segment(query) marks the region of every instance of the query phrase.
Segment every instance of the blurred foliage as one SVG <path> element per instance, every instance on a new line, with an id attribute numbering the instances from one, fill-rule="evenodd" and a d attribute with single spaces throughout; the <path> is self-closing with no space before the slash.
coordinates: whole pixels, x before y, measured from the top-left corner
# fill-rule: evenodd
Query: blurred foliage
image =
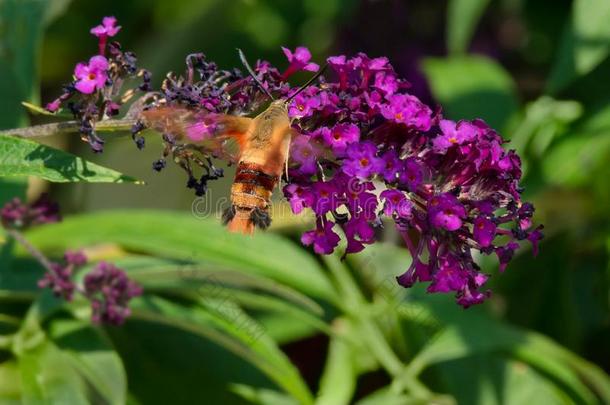
<path id="1" fill-rule="evenodd" d="M 104 15 L 116 15 L 123 26 L 121 42 L 136 51 L 159 83 L 165 71 L 182 69 L 184 54 L 201 50 L 225 67 L 237 66 L 236 49 L 282 64 L 281 46 L 307 45 L 319 62 L 331 54 L 364 51 L 374 56 L 387 55 L 422 99 L 442 105 L 446 115 L 456 119 L 482 117 L 500 131 L 523 156 L 526 197 L 534 201 L 547 235 L 535 260 L 527 252 L 517 257 L 505 274 L 492 277 L 493 298 L 484 306 L 463 311 L 448 296 L 429 296 L 421 286 L 405 291 L 393 281 L 411 261 L 404 249 L 394 246 L 391 231 L 381 236 L 387 241 L 341 262 L 337 257 L 316 258 L 296 243 L 299 224 L 245 240 L 225 233 L 213 219 L 203 220 L 170 211 L 191 209 L 192 198 L 177 170 L 153 176 L 149 163 L 158 158 L 158 145 L 151 139 L 146 150 L 139 153 L 125 137 L 111 141 L 102 156 L 95 156 L 76 139 L 60 138 L 60 142 L 95 172 L 89 161 L 145 179 L 147 187 L 75 183 L 51 186 L 50 190 L 72 214 L 62 223 L 33 230 L 26 236 L 46 253 L 56 258 L 67 248 L 84 247 L 92 260 L 112 260 L 145 287 L 146 294 L 134 303 L 134 316 L 121 328 L 91 327 L 86 302 L 63 303 L 35 288 L 42 269 L 9 241 L 0 246 L 0 403 L 88 403 L 131 404 L 178 403 L 339 404 L 494 403 L 610 403 L 610 159 L 609 6 L 606 0 L 558 0 L 550 4 L 532 0 L 450 0 L 445 4 L 424 1 L 272 0 L 109 1 L 98 4 L 82 1 L 0 0 L 0 129 L 25 125 L 27 117 L 20 101 L 34 102 L 52 100 L 78 60 L 87 59 L 96 42 L 84 33 Z M 23 177 L 0 178 L 0 202 L 25 193 Z M 228 179 L 206 202 L 210 206 L 228 190 Z M 50 156 L 44 162 L 71 155 L 41 146 Z M 7 174 L 6 160 L 19 158 L 0 155 L 0 177 Z M 41 176 L 57 182 L 59 172 L 50 170 Z M 490 270 L 496 265 L 485 256 L 482 267 Z M 26 153 L 32 142 L 24 142 L 18 153 Z M 121 207 L 135 210 L 90 212 Z M 48 117 L 36 115 L 32 122 L 46 122 Z M 20 175 L 35 174 L 23 164 Z M 100 176 L 121 176 L 101 169 Z"/>

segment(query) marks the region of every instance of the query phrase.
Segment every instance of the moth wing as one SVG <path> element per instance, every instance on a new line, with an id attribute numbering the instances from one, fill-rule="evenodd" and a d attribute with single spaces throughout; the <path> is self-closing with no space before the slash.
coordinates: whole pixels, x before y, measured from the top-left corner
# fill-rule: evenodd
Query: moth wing
<path id="1" fill-rule="evenodd" d="M 158 107 L 141 112 L 145 126 L 184 141 L 196 145 L 201 152 L 235 163 L 238 161 L 245 141 L 246 134 L 252 122 L 251 118 L 189 110 L 181 107 Z"/>

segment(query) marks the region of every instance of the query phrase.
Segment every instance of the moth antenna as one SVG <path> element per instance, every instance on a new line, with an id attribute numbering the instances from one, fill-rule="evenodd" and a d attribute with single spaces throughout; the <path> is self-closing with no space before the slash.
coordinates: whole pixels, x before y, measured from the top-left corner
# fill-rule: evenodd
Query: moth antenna
<path id="1" fill-rule="evenodd" d="M 304 90 L 308 87 L 323 74 L 326 69 L 328 65 L 329 64 L 325 64 L 319 71 L 304 84 L 293 94 L 284 101 L 288 103 L 295 97 Z"/>
<path id="2" fill-rule="evenodd" d="M 257 84 L 262 91 L 272 100 L 276 100 L 275 99 L 271 93 L 264 87 L 262 83 L 258 78 L 249 64 L 242 50 L 238 48 L 236 48 L 239 54 L 240 59 L 242 63 L 247 70 L 250 75 Z"/>

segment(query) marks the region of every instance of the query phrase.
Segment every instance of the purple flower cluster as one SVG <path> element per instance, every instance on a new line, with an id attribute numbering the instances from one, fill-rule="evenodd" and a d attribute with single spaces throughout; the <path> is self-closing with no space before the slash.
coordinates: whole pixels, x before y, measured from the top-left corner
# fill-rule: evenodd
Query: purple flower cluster
<path id="1" fill-rule="evenodd" d="M 61 221 L 58 204 L 50 201 L 44 193 L 37 201 L 30 205 L 22 204 L 18 197 L 4 205 L 0 210 L 1 226 L 8 230 L 10 235 L 30 252 L 34 258 L 40 262 L 46 271 L 44 275 L 38 282 L 38 288 L 50 288 L 55 296 L 71 301 L 76 291 L 85 295 L 91 302 L 93 312 L 92 320 L 97 323 L 106 323 L 116 325 L 122 324 L 130 312 L 127 306 L 130 299 L 141 294 L 143 290 L 127 277 L 123 271 L 108 263 L 102 262 L 86 275 L 84 281 L 84 290 L 76 285 L 74 278 L 76 272 L 87 263 L 87 258 L 82 251 L 68 251 L 64 254 L 62 263 L 52 262 L 26 240 L 20 231 L 32 226 Z"/>
<path id="2" fill-rule="evenodd" d="M 89 143 L 94 152 L 103 152 L 104 140 L 98 136 L 95 130 L 95 122 L 115 116 L 119 113 L 120 107 L 138 91 L 150 91 L 151 74 L 147 71 L 138 69 L 136 64 L 137 60 L 134 52 L 122 51 L 121 46 L 118 42 L 108 43 L 108 38 L 114 37 L 119 31 L 121 27 L 116 26 L 116 17 L 105 17 L 101 24 L 91 29 L 90 33 L 98 38 L 98 46 L 99 54 L 92 56 L 87 63 L 78 63 L 75 68 L 73 81 L 64 86 L 62 94 L 56 99 L 46 105 L 46 109 L 51 112 L 57 112 L 63 104 L 81 124 L 79 131 L 83 140 Z M 128 90 L 123 89 L 125 82 L 139 76 L 141 82 Z"/>
<path id="3" fill-rule="evenodd" d="M 375 241 L 375 229 L 385 217 L 393 220 L 413 258 L 412 264 L 397 280 L 402 286 L 409 287 L 418 282 L 429 282 L 428 292 L 454 292 L 459 304 L 465 307 L 482 302 L 490 293 L 482 288 L 489 276 L 481 272 L 473 257 L 473 251 L 497 255 L 502 272 L 523 240 L 531 242 L 536 253 L 542 227 L 532 228 L 533 205 L 520 199 L 521 162 L 515 152 L 503 150 L 504 140 L 481 120 L 455 122 L 444 118 L 407 92 L 409 85 L 398 77 L 386 58 L 370 58 L 363 54 L 352 57 L 338 56 L 327 59 L 335 78 L 310 88 L 294 99 L 289 110 L 301 134 L 292 143 L 291 154 L 290 183 L 285 186 L 284 193 L 295 214 L 309 207 L 316 216 L 316 229 L 304 233 L 301 240 L 320 254 L 330 254 L 339 244 L 341 232 L 347 241 L 345 254 L 358 252 Z"/>
<path id="4" fill-rule="evenodd" d="M 131 313 L 128 304 L 131 299 L 142 294 L 142 288 L 127 277 L 124 271 L 121 270 L 110 263 L 100 262 L 95 268 L 84 277 L 84 294 L 91 300 L 93 312 L 92 319 L 94 323 L 102 323 L 114 325 L 121 325 Z"/>
<path id="5" fill-rule="evenodd" d="M 8 229 L 25 229 L 31 226 L 39 225 L 49 223 L 57 222 L 61 220 L 58 204 L 49 200 L 47 194 L 42 194 L 40 198 L 31 204 L 24 204 L 19 198 L 15 198 L 11 201 L 5 204 L 0 210 L 0 219 L 2 226 Z"/>
<path id="6" fill-rule="evenodd" d="M 74 252 L 66 252 L 64 255 L 64 264 L 55 263 L 51 263 L 51 267 L 38 282 L 39 288 L 50 288 L 53 292 L 55 296 L 60 297 L 68 301 L 71 301 L 76 287 L 73 281 L 73 276 L 76 269 L 86 264 L 88 258 L 81 252 L 78 251 Z"/>

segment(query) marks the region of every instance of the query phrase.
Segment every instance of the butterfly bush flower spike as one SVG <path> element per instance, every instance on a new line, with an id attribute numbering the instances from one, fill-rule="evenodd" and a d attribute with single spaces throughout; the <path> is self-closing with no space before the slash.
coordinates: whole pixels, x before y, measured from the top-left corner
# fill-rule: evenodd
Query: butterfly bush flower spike
<path id="1" fill-rule="evenodd" d="M 64 86 L 62 94 L 56 99 L 46 104 L 46 109 L 50 112 L 56 113 L 63 107 L 68 109 L 75 119 L 80 122 L 79 132 L 82 140 L 88 143 L 94 152 L 99 153 L 103 151 L 104 141 L 96 132 L 95 125 L 100 120 L 118 115 L 122 105 L 139 92 L 147 93 L 150 89 L 151 76 L 149 72 L 138 68 L 135 53 L 128 51 L 123 51 L 119 42 L 108 42 L 108 38 L 115 36 L 120 30 L 115 17 L 105 17 L 101 24 L 91 29 L 91 33 L 99 39 L 99 45 L 98 54 L 91 57 L 87 63 L 80 62 L 75 66 L 73 80 Z M 135 81 L 129 79 L 140 79 Z"/>

